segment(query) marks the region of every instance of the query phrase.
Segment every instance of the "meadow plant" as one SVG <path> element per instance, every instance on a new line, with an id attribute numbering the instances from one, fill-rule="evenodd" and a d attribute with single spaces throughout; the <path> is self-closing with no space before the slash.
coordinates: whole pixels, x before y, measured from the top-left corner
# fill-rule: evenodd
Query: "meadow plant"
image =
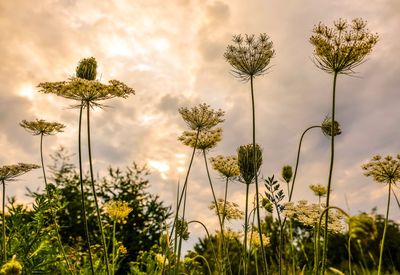
<path id="1" fill-rule="evenodd" d="M 112 200 L 114 201 L 109 201 L 103 205 L 104 211 L 106 215 L 110 217 L 113 223 L 112 230 L 112 247 L 111 270 L 113 275 L 115 273 L 116 253 L 117 242 L 116 241 L 116 224 L 119 223 L 126 223 L 126 220 L 129 214 L 133 209 L 129 206 L 127 202 L 123 201 L 116 201 Z"/>
<path id="2" fill-rule="evenodd" d="M 318 202 L 321 206 L 321 198 L 326 196 L 327 192 L 327 188 L 324 186 L 320 184 L 311 184 L 309 187 L 314 194 L 314 195 L 318 197 Z"/>
<path id="3" fill-rule="evenodd" d="M 5 187 L 6 181 L 14 181 L 18 177 L 34 169 L 40 168 L 40 166 L 35 164 L 19 163 L 15 165 L 5 165 L 0 167 L 0 180 L 2 184 L 3 188 L 2 207 L 2 236 L 3 244 L 2 242 L 3 256 L 3 263 L 7 262 L 7 256 L 6 233 L 6 229 L 5 208 L 6 192 Z"/>
<path id="4" fill-rule="evenodd" d="M 63 132 L 65 125 L 57 122 L 48 122 L 42 119 L 37 119 L 33 121 L 23 120 L 19 125 L 33 135 L 40 135 L 40 151 L 41 163 L 43 175 L 46 191 L 50 200 L 50 196 L 48 188 L 48 184 L 46 175 L 46 171 L 44 163 L 43 152 L 43 140 L 44 136 L 54 135 L 58 133 Z M 62 244 L 61 239 L 59 232 L 59 226 L 57 222 L 56 215 L 52 210 L 51 215 L 54 223 L 57 237 L 57 242 L 59 246 L 69 270 L 70 270 L 69 266 L 69 262 Z"/>
<path id="5" fill-rule="evenodd" d="M 216 198 L 212 185 L 208 170 L 206 154 L 206 150 L 210 149 L 216 145 L 221 138 L 222 131 L 220 128 L 214 129 L 213 128 L 224 121 L 223 117 L 225 112 L 220 109 L 216 110 L 212 109 L 207 104 L 203 103 L 191 108 L 183 107 L 179 108 L 178 111 L 189 128 L 195 132 L 185 131 L 183 135 L 177 139 L 181 140 L 184 144 L 193 148 L 191 157 L 181 194 L 178 194 L 177 207 L 173 226 L 171 231 L 171 235 L 179 220 L 179 213 L 183 199 L 182 216 L 181 220 L 184 221 L 186 208 L 186 200 L 188 184 L 188 179 L 196 150 L 197 149 L 203 150 L 202 151 L 205 161 L 208 176 L 215 202 Z M 177 250 L 177 260 L 176 275 L 179 271 L 181 250 L 182 236 L 178 234 L 177 230 L 175 230 L 175 251 Z M 197 147 L 199 142 L 201 143 L 201 148 Z M 180 237 L 178 241 L 178 236 Z"/>
<path id="6" fill-rule="evenodd" d="M 76 77 L 71 78 L 67 81 L 55 82 L 44 82 L 39 84 L 40 92 L 47 94 L 54 94 L 65 98 L 74 100 L 80 103 L 74 106 L 80 108 L 79 119 L 78 141 L 79 153 L 80 182 L 81 188 L 82 217 L 84 222 L 92 274 L 94 274 L 94 270 L 90 246 L 89 231 L 87 223 L 85 206 L 84 201 L 84 193 L 82 179 L 82 175 L 83 171 L 82 166 L 81 131 L 83 109 L 86 108 L 87 131 L 88 153 L 91 182 L 92 190 L 95 201 L 98 225 L 101 233 L 103 247 L 104 259 L 107 274 L 110 273 L 109 269 L 107 248 L 100 213 L 100 209 L 97 198 L 94 182 L 94 176 L 92 160 L 90 125 L 90 110 L 94 107 L 105 107 L 99 102 L 116 97 L 125 98 L 135 93 L 135 91 L 122 82 L 115 80 L 110 80 L 108 85 L 102 83 L 96 80 L 97 68 L 97 61 L 92 57 L 81 60 L 76 69 Z"/>
<path id="7" fill-rule="evenodd" d="M 225 59 L 233 68 L 232 72 L 235 77 L 242 81 L 246 82 L 250 80 L 250 85 L 252 108 L 252 135 L 253 157 L 253 162 L 256 163 L 256 143 L 255 132 L 256 128 L 255 109 L 255 100 L 253 83 L 255 77 L 265 75 L 268 71 L 271 58 L 275 55 L 273 44 L 267 34 L 263 33 L 256 38 L 255 35 L 235 35 L 232 40 L 233 44 L 228 46 L 224 54 Z M 259 189 L 257 176 L 255 177 L 256 197 L 257 206 L 256 210 L 257 214 L 257 224 L 259 232 L 259 236 L 262 243 L 261 222 L 259 207 Z M 266 257 L 263 244 L 262 246 L 261 244 L 264 273 L 268 273 L 268 269 Z M 253 166 L 254 174 L 257 174 L 256 166 Z"/>
<path id="8" fill-rule="evenodd" d="M 364 175 L 368 177 L 372 177 L 374 181 L 380 183 L 384 183 L 388 185 L 388 193 L 386 214 L 383 234 L 380 246 L 380 252 L 378 270 L 378 275 L 380 275 L 382 266 L 382 260 L 388 221 L 391 196 L 392 189 L 392 185 L 394 185 L 400 181 L 400 154 L 395 157 L 389 155 L 383 158 L 379 155 L 374 156 L 371 161 L 363 165 L 362 168 L 365 172 Z"/>
<path id="9" fill-rule="evenodd" d="M 262 152 L 260 147 L 257 143 L 255 147 L 252 143 L 247 145 L 243 145 L 238 148 L 238 164 L 240 173 L 239 180 L 246 184 L 245 214 L 244 235 L 244 269 L 246 275 L 247 269 L 248 260 L 247 253 L 247 243 L 248 221 L 248 215 L 249 213 L 248 208 L 249 190 L 250 184 L 257 181 L 259 170 L 262 164 Z M 256 195 L 257 204 L 256 209 L 258 209 L 258 195 Z M 262 235 L 260 239 L 262 243 Z"/>
<path id="10" fill-rule="evenodd" d="M 346 20 L 340 19 L 334 22 L 333 27 L 329 27 L 322 23 L 320 23 L 314 27 L 313 34 L 310 38 L 310 42 L 314 47 L 314 63 L 320 69 L 328 73 L 333 75 L 332 104 L 331 121 L 335 121 L 336 87 L 337 76 L 340 74 L 350 75 L 355 73 L 354 70 L 356 67 L 364 62 L 366 56 L 371 53 L 372 49 L 378 40 L 378 35 L 370 33 L 366 26 L 366 22 L 359 18 L 356 18 L 349 24 Z M 327 189 L 326 207 L 329 207 L 331 186 L 334 160 L 334 141 L 335 135 L 331 134 L 331 152 L 329 173 Z M 326 259 L 328 240 L 326 230 L 324 236 L 323 265 L 322 272 L 325 272 Z M 335 123 L 331 123 L 331 133 L 335 132 Z M 325 228 L 328 224 L 328 220 L 329 212 L 328 210 L 325 220 Z"/>

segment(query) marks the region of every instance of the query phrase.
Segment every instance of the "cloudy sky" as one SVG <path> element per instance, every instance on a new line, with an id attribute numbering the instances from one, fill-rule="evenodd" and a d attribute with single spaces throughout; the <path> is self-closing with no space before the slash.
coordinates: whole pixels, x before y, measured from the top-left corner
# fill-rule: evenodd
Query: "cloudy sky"
<path id="1" fill-rule="evenodd" d="M 398 35 L 400 24 L 400 2 L 396 0 L 354 1 L 339 0 L 335 1 L 306 0 L 302 1 L 254 0 L 245 1 L 233 0 L 209 1 L 204 0 L 136 1 L 54 0 L 32 1 L 0 1 L 0 126 L 0 165 L 22 162 L 39 163 L 39 140 L 25 132 L 18 124 L 23 119 L 41 118 L 66 124 L 66 132 L 45 139 L 46 161 L 50 162 L 49 156 L 62 144 L 72 153 L 76 153 L 78 110 L 69 108 L 71 101 L 38 93 L 36 86 L 39 82 L 64 80 L 74 75 L 75 67 L 81 58 L 93 56 L 98 60 L 101 82 L 117 78 L 136 90 L 136 94 L 125 100 L 118 99 L 107 102 L 110 108 L 93 112 L 93 152 L 96 172 L 104 176 L 104 169 L 110 165 L 124 167 L 135 161 L 151 169 L 151 192 L 157 194 L 168 204 L 173 204 L 178 180 L 183 181 L 191 150 L 180 143 L 177 138 L 187 127 L 176 110 L 183 106 L 191 107 L 203 102 L 226 111 L 223 139 L 209 154 L 235 154 L 237 146 L 251 142 L 251 106 L 249 84 L 240 82 L 230 74 L 230 67 L 224 59 L 223 54 L 233 35 L 267 33 L 273 42 L 276 53 L 269 73 L 255 80 L 257 127 L 256 140 L 263 148 L 264 160 L 262 171 L 263 176 L 277 175 L 285 164 L 294 165 L 300 135 L 307 127 L 320 124 L 326 115 L 330 115 L 332 76 L 316 68 L 312 61 L 312 45 L 308 42 L 313 26 L 321 21 L 329 25 L 338 18 L 351 19 L 360 17 L 368 21 L 368 29 L 379 34 L 380 39 L 367 61 L 356 69 L 356 77 L 339 76 L 337 90 L 337 118 L 344 132 L 336 140 L 336 158 L 334 170 L 332 203 L 356 213 L 378 207 L 378 212 L 384 213 L 387 188 L 363 176 L 360 166 L 376 154 L 396 154 L 400 152 L 399 109 L 400 42 Z M 307 134 L 304 141 L 294 199 L 316 200 L 308 189 L 309 184 L 327 182 L 330 142 L 317 128 Z M 205 176 L 204 165 L 200 157 L 196 157 L 189 184 L 189 219 L 195 218 L 206 222 L 210 228 L 216 228 L 217 220 L 207 208 L 212 198 Z M 42 188 L 40 171 L 36 171 L 7 186 L 9 193 L 26 202 L 25 187 Z M 243 206 L 245 186 L 239 183 L 231 183 L 228 198 Z M 213 171 L 214 182 L 218 193 L 222 198 L 223 184 Z M 400 219 L 398 206 L 392 203 L 391 218 Z M 193 241 L 203 233 L 194 227 Z"/>

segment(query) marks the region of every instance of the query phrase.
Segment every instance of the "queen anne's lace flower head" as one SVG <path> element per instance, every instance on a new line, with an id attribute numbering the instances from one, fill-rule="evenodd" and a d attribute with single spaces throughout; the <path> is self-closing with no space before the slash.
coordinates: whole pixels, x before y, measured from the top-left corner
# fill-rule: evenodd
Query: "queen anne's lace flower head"
<path id="1" fill-rule="evenodd" d="M 334 27 L 329 27 L 321 23 L 320 23 L 314 27 L 313 34 L 310 39 L 310 43 L 314 46 L 314 60 L 317 67 L 329 73 L 344 74 L 349 74 L 354 73 L 353 69 L 364 62 L 364 58 L 371 52 L 373 47 L 378 42 L 378 35 L 370 33 L 366 26 L 366 22 L 359 18 L 351 20 L 353 21 L 349 24 L 346 20 L 340 19 L 334 22 Z"/>
<path id="2" fill-rule="evenodd" d="M 178 110 L 182 117 L 189 127 L 191 129 L 195 131 L 201 131 L 210 129 L 223 122 L 224 120 L 222 117 L 224 116 L 224 112 L 221 109 L 217 110 L 211 109 L 209 105 L 203 103 L 189 109 L 190 108 L 183 107 Z"/>
<path id="3" fill-rule="evenodd" d="M 218 214 L 217 209 L 215 203 L 216 202 L 212 202 L 209 207 L 210 211 L 215 209 L 215 213 L 218 215 L 219 214 L 222 219 L 231 220 L 238 220 L 243 219 L 244 215 L 243 211 L 240 210 L 239 205 L 233 202 L 226 201 L 226 203 L 225 204 L 223 199 L 218 199 L 217 202 L 219 212 Z"/>
<path id="4" fill-rule="evenodd" d="M 246 81 L 253 77 L 265 74 L 269 67 L 270 60 L 274 55 L 273 44 L 265 33 L 262 33 L 257 38 L 253 35 L 237 35 L 233 37 L 232 41 L 234 44 L 228 46 L 224 55 L 224 56 L 227 61 L 233 68 L 234 75 L 240 79 Z"/>
<path id="5" fill-rule="evenodd" d="M 361 166 L 365 171 L 364 175 L 368 177 L 370 176 L 377 182 L 381 183 L 394 184 L 400 181 L 400 154 L 395 157 L 389 155 L 383 158 L 379 155 L 374 156 L 371 161 Z"/>
<path id="6" fill-rule="evenodd" d="M 48 122 L 44 120 L 40 119 L 41 120 L 37 119 L 33 121 L 31 121 L 23 120 L 20 124 L 21 128 L 22 127 L 29 132 L 34 135 L 53 135 L 60 132 L 63 132 L 65 125 L 62 124 L 57 122 Z"/>
<path id="7" fill-rule="evenodd" d="M 214 148 L 221 139 L 222 133 L 222 129 L 220 128 L 214 128 L 216 129 L 211 129 L 199 132 L 196 142 L 197 131 L 184 131 L 182 135 L 178 138 L 184 145 L 189 146 L 193 148 L 196 146 L 196 149 L 204 150 L 208 150 Z"/>
<path id="8" fill-rule="evenodd" d="M 41 167 L 41 166 L 34 164 L 19 163 L 15 165 L 5 165 L 0 167 L 0 181 L 9 181 L 14 179 L 34 169 L 37 169 Z"/>
<path id="9" fill-rule="evenodd" d="M 321 197 L 325 196 L 327 193 L 327 188 L 324 186 L 320 184 L 313 184 L 308 187 L 313 191 L 313 192 L 316 196 Z"/>
<path id="10" fill-rule="evenodd" d="M 217 155 L 219 156 L 211 157 L 210 159 L 213 169 L 219 172 L 223 177 L 230 178 L 236 177 L 240 175 L 240 170 L 238 164 L 238 160 L 236 156 L 227 156 Z"/>
<path id="11" fill-rule="evenodd" d="M 80 78 L 71 78 L 70 80 L 58 82 L 44 82 L 39 84 L 38 87 L 40 88 L 39 92 L 53 94 L 81 102 L 81 101 L 92 106 L 103 106 L 98 102 L 117 97 L 126 98 L 130 95 L 135 93 L 135 91 L 122 82 L 115 80 L 110 80 L 107 85 L 95 80 L 88 80 Z"/>
<path id="12" fill-rule="evenodd" d="M 289 202 L 285 204 L 283 213 L 287 217 L 298 221 L 307 226 L 314 227 L 318 224 L 319 220 L 321 214 L 325 209 L 323 205 L 315 204 L 310 204 L 305 200 L 300 200 L 296 206 L 293 202 Z M 334 232 L 340 232 L 344 229 L 343 222 L 343 216 L 340 212 L 335 209 L 329 210 L 328 230 Z M 320 225 L 324 228 L 325 224 L 323 223 Z"/>

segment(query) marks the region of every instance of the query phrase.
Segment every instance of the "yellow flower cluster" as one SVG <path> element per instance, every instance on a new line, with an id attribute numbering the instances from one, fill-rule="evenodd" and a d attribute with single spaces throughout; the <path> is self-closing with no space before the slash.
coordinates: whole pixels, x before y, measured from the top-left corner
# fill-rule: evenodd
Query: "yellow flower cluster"
<path id="1" fill-rule="evenodd" d="M 243 219 L 244 215 L 243 211 L 240 210 L 239 205 L 233 202 L 226 201 L 226 203 L 225 204 L 223 199 L 218 199 L 217 202 L 219 212 L 218 214 L 217 209 L 215 203 L 216 202 L 212 202 L 209 207 L 210 211 L 215 209 L 215 213 L 220 215 L 222 219 L 233 220 L 238 220 Z"/>
<path id="2" fill-rule="evenodd" d="M 234 44 L 228 46 L 224 56 L 228 63 L 234 68 L 233 73 L 239 78 L 245 81 L 249 80 L 252 77 L 258 76 L 263 74 L 267 71 L 270 60 L 274 55 L 273 44 L 265 33 L 262 33 L 257 38 L 253 35 L 246 35 L 243 37 L 239 35 L 234 36 L 232 40 Z"/>
<path id="3" fill-rule="evenodd" d="M 252 247 L 254 249 L 260 248 L 261 246 L 261 242 L 260 237 L 258 232 L 252 230 L 252 231 L 248 233 L 248 237 L 247 238 L 249 241 L 250 247 Z M 267 247 L 270 243 L 270 238 L 263 234 L 262 235 L 262 242 L 265 247 Z"/>
<path id="4" fill-rule="evenodd" d="M 223 117 L 224 113 L 221 109 L 217 110 L 211 109 L 209 105 L 203 103 L 189 109 L 185 107 L 179 108 L 179 112 L 184 120 L 188 125 L 190 129 L 197 131 L 207 130 L 213 128 L 218 124 L 224 121 Z"/>
<path id="5" fill-rule="evenodd" d="M 196 149 L 205 150 L 207 150 L 215 147 L 220 140 L 221 142 L 222 134 L 222 129 L 220 128 L 216 128 L 214 129 L 210 129 L 203 131 L 199 132 L 199 134 L 196 141 L 197 131 L 184 131 L 182 135 L 177 139 L 180 141 L 185 145 L 194 148 L 196 145 Z"/>
<path id="6" fill-rule="evenodd" d="M 378 42 L 378 35 L 370 33 L 366 26 L 366 22 L 359 18 L 353 20 L 349 25 L 346 20 L 340 19 L 334 22 L 334 26 L 332 28 L 320 23 L 313 28 L 313 34 L 310 39 L 310 43 L 315 47 L 314 51 L 315 63 L 319 68 L 329 73 L 346 74 L 354 73 L 353 69 L 362 63 L 366 55 L 367 55 L 371 52 L 373 47 Z"/>
<path id="7" fill-rule="evenodd" d="M 0 181 L 7 181 L 11 180 L 28 172 L 34 169 L 37 169 L 41 167 L 41 166 L 34 164 L 19 163 L 15 165 L 5 165 L 0 167 Z"/>
<path id="8" fill-rule="evenodd" d="M 283 212 L 285 216 L 289 218 L 294 219 L 304 224 L 304 225 L 314 227 L 318 225 L 319 219 L 321 214 L 324 209 L 324 207 L 318 204 L 310 204 L 305 200 L 300 200 L 296 206 L 293 202 L 289 202 L 285 204 L 285 207 Z M 332 232 L 336 232 L 337 233 L 343 231 L 343 215 L 335 209 L 329 210 L 328 230 Z M 326 225 L 322 222 L 321 225 L 323 227 Z"/>
<path id="9" fill-rule="evenodd" d="M 236 156 L 226 156 L 218 155 L 210 158 L 210 161 L 214 170 L 218 171 L 223 177 L 230 178 L 234 177 L 239 176 L 240 172 L 238 161 Z"/>
<path id="10" fill-rule="evenodd" d="M 321 197 L 325 196 L 327 193 L 327 188 L 324 186 L 320 184 L 313 184 L 308 187 L 313 191 L 316 196 Z"/>
<path id="11" fill-rule="evenodd" d="M 126 219 L 131 211 L 134 210 L 130 207 L 129 207 L 127 202 L 123 201 L 110 201 L 104 204 L 104 210 L 107 215 L 114 221 L 121 223 L 126 223 Z"/>
<path id="12" fill-rule="evenodd" d="M 134 94 L 136 92 L 131 88 L 130 88 L 125 84 L 119 81 L 115 80 L 110 80 L 108 85 L 99 82 L 95 80 L 89 80 L 76 77 L 78 78 L 72 78 L 68 81 L 54 82 L 44 82 L 39 84 L 38 87 L 40 88 L 39 92 L 56 94 L 65 98 L 74 100 L 79 101 L 83 101 L 88 104 L 92 106 L 102 106 L 96 101 L 101 101 L 117 97 L 127 98 L 130 94 Z"/>
<path id="13" fill-rule="evenodd" d="M 383 158 L 379 155 L 374 156 L 371 161 L 363 165 L 362 168 L 365 172 L 364 175 L 368 177 L 371 176 L 376 182 L 392 184 L 396 183 L 400 181 L 400 154 L 395 158 L 389 155 L 382 159 Z"/>
<path id="14" fill-rule="evenodd" d="M 22 264 L 18 261 L 16 260 L 16 256 L 14 255 L 11 260 L 6 263 L 2 266 L 0 270 L 0 274 L 9 275 L 17 275 L 22 274 L 22 268 L 23 270 Z"/>
<path id="15" fill-rule="evenodd" d="M 31 121 L 23 120 L 20 124 L 21 128 L 22 127 L 29 132 L 34 135 L 53 135 L 57 133 L 62 132 L 65 127 L 66 126 L 62 124 L 57 122 L 48 122 L 42 119 L 36 119 L 35 121 Z"/>

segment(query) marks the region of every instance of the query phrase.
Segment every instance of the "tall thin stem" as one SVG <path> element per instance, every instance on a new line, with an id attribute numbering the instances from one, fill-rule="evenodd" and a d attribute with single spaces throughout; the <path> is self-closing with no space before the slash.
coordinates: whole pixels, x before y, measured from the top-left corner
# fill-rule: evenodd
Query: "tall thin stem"
<path id="1" fill-rule="evenodd" d="M 5 264 L 7 260 L 6 243 L 6 230 L 5 223 L 6 225 L 5 214 L 5 198 L 6 200 L 5 191 L 5 182 L 6 181 L 2 180 L 3 191 L 2 202 L 2 232 L 3 250 L 3 261 Z"/>
<path id="2" fill-rule="evenodd" d="M 83 183 L 83 175 L 82 158 L 81 131 L 82 121 L 82 117 L 84 105 L 84 103 L 82 100 L 80 107 L 79 123 L 78 138 L 78 145 L 79 167 L 79 175 L 81 194 L 82 219 L 84 224 L 86 239 L 88 247 L 88 251 L 91 270 L 92 275 L 95 275 L 92 257 L 91 247 L 87 219 L 86 215 L 85 198 Z"/>
<path id="3" fill-rule="evenodd" d="M 48 187 L 46 173 L 44 164 L 43 151 L 43 132 L 40 136 L 40 151 L 41 163 L 42 169 L 45 185 L 46 190 L 48 190 Z"/>
<path id="4" fill-rule="evenodd" d="M 102 241 L 104 253 L 104 257 L 106 268 L 106 273 L 110 275 L 109 268 L 108 255 L 108 251 L 107 246 L 101 219 L 101 215 L 97 197 L 95 188 L 94 179 L 93 167 L 92 163 L 91 148 L 90 127 L 90 106 L 89 102 L 86 102 L 87 120 L 87 128 L 88 150 L 88 154 L 90 171 L 91 185 L 94 198 L 94 200 L 96 208 L 98 225 L 100 230 Z"/>
<path id="5" fill-rule="evenodd" d="M 224 271 L 224 267 L 222 263 L 221 259 L 224 258 L 222 247 L 224 243 L 224 234 L 223 225 L 221 217 L 221 211 L 220 213 L 219 208 L 217 200 L 212 182 L 209 171 L 206 154 L 206 151 L 203 149 L 202 151 L 204 159 L 207 175 L 210 186 L 212 193 L 217 213 L 220 228 L 221 232 L 221 240 L 219 240 L 220 244 L 219 242 L 218 248 L 220 260 L 221 270 Z M 223 215 L 226 213 L 224 212 L 222 214 Z M 225 210 L 225 206 L 224 204 L 224 208 Z"/>
<path id="6" fill-rule="evenodd" d="M 67 257 L 64 248 L 62 244 L 61 237 L 59 231 L 59 226 L 57 222 L 56 213 L 55 215 L 54 211 L 52 207 L 50 210 L 56 232 L 57 242 L 62 253 L 64 259 L 66 263 L 68 269 L 71 274 L 73 274 Z M 40 137 L 40 149 L 41 163 L 43 174 L 47 195 L 50 201 L 52 199 L 48 188 L 47 179 L 45 169 L 43 153 L 43 132 Z"/>
<path id="7" fill-rule="evenodd" d="M 116 237 L 116 222 L 114 219 L 113 224 L 112 241 L 112 274 L 115 274 L 115 259 Z"/>
<path id="8" fill-rule="evenodd" d="M 249 188 L 250 184 L 246 184 L 246 199 L 245 204 L 246 202 L 245 209 L 245 219 L 244 238 L 244 274 L 247 275 L 247 240 L 248 222 L 248 206 Z"/>
<path id="9" fill-rule="evenodd" d="M 327 192 L 326 207 L 329 209 L 331 186 L 333 170 L 334 160 L 334 149 L 335 127 L 335 104 L 336 84 L 338 72 L 335 72 L 334 75 L 332 93 L 332 107 L 331 130 L 331 154 L 330 161 L 329 176 L 328 181 Z M 324 243 L 324 244 L 322 264 L 322 270 L 323 274 L 324 274 L 326 266 L 328 243 L 328 225 L 329 211 L 328 209 L 325 219 Z"/>
<path id="10" fill-rule="evenodd" d="M 328 211 L 331 209 L 335 209 L 339 211 L 348 218 L 350 218 L 349 214 L 347 212 L 340 208 L 335 206 L 328 206 L 330 207 L 326 207 L 321 213 L 319 219 L 317 231 L 317 250 L 315 251 L 316 255 L 316 259 L 315 266 L 316 274 L 319 274 L 319 255 L 320 237 L 320 229 L 321 227 L 322 219 L 325 214 L 328 215 Z M 325 270 L 323 265 L 322 270 L 322 274 L 325 274 Z M 327 231 L 327 227 L 325 227 L 325 232 Z"/>
<path id="11" fill-rule="evenodd" d="M 250 79 L 251 89 L 252 111 L 252 136 L 253 150 L 254 172 L 256 191 L 256 204 L 257 222 L 260 241 L 261 247 L 264 270 L 267 275 L 268 273 L 268 267 L 265 252 L 264 246 L 262 238 L 262 231 L 260 214 L 259 203 L 259 193 L 258 182 L 256 153 L 256 149 L 255 128 L 256 123 L 255 118 L 255 104 L 254 93 L 253 80 L 254 76 L 251 76 Z"/>
<path id="12" fill-rule="evenodd" d="M 384 229 L 382 238 L 380 246 L 380 252 L 378 270 L 378 275 L 382 274 L 381 273 L 382 262 L 383 256 L 384 244 L 386 235 L 388 219 L 389 215 L 390 202 L 391 198 L 391 183 L 389 183 L 389 187 L 387 205 L 386 216 L 385 218 Z"/>
<path id="13" fill-rule="evenodd" d="M 302 142 L 305 135 L 308 131 L 314 128 L 321 128 L 321 126 L 317 125 L 316 125 L 308 127 L 302 134 L 299 143 L 297 155 L 295 168 L 293 178 L 292 185 L 289 194 L 289 200 L 287 201 L 291 202 L 292 197 L 297 174 L 300 158 L 300 154 L 301 150 Z"/>
<path id="14" fill-rule="evenodd" d="M 188 179 L 193 161 L 197 145 L 198 139 L 200 133 L 200 129 L 198 129 L 196 133 L 195 143 L 193 149 L 189 165 L 188 170 L 186 174 L 185 180 L 179 200 L 177 206 L 177 211 L 175 216 L 173 225 L 172 226 L 170 238 L 172 236 L 178 220 L 180 207 L 182 202 L 182 200 L 186 193 L 188 181 Z M 179 236 L 178 253 L 177 263 L 175 271 L 175 274 L 178 274 L 179 272 L 180 261 L 181 249 L 182 236 Z M 177 231 L 175 235 L 177 238 Z M 185 212 L 185 208 L 186 204 L 184 207 Z"/>

